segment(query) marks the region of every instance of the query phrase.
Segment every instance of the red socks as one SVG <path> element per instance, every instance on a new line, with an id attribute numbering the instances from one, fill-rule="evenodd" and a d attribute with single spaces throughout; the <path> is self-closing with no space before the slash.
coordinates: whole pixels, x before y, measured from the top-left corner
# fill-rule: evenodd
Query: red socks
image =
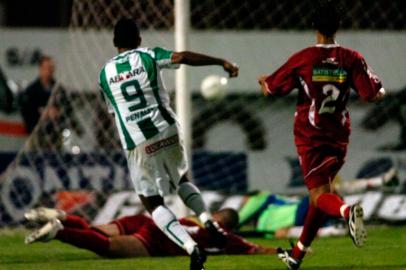
<path id="1" fill-rule="evenodd" d="M 299 241 L 292 249 L 292 256 L 296 259 L 300 260 L 305 256 L 307 249 L 311 243 L 317 235 L 318 230 L 323 224 L 326 214 L 335 217 L 343 217 L 348 220 L 350 207 L 344 203 L 344 202 L 338 195 L 331 193 L 323 193 L 317 200 L 317 207 L 310 205 Z"/>
<path id="2" fill-rule="evenodd" d="M 301 235 L 298 243 L 293 247 L 292 254 L 293 257 L 300 260 L 305 256 L 307 249 L 316 236 L 319 229 L 322 226 L 326 216 L 324 213 L 312 205 L 310 205 L 306 216 L 305 221 Z"/>
<path id="3" fill-rule="evenodd" d="M 77 247 L 90 250 L 101 256 L 105 256 L 108 255 L 109 247 L 110 243 L 109 238 L 98 232 L 91 229 L 82 229 L 68 228 L 64 228 L 57 233 L 56 238 L 63 242 L 68 243 Z"/>
<path id="4" fill-rule="evenodd" d="M 331 193 L 324 193 L 319 196 L 317 200 L 317 205 L 318 209 L 319 209 L 328 215 L 335 217 L 343 217 L 348 220 L 349 215 L 349 211 L 350 209 L 338 195 Z"/>

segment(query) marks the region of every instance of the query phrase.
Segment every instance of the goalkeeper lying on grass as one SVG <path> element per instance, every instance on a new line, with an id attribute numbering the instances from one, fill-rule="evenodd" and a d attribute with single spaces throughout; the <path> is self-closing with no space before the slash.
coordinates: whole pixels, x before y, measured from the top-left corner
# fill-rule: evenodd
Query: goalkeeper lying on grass
<path id="1" fill-rule="evenodd" d="M 155 224 L 150 217 L 143 215 L 128 216 L 115 220 L 108 224 L 96 226 L 89 225 L 87 221 L 78 216 L 68 215 L 64 212 L 60 210 L 45 208 L 38 208 L 30 211 L 25 214 L 26 220 L 44 225 L 26 236 L 25 242 L 28 244 L 38 241 L 44 242 L 56 239 L 74 246 L 92 251 L 101 256 L 105 257 L 116 258 L 150 256 L 169 256 L 188 255 L 185 251 L 174 243 L 167 237 L 162 232 Z M 277 249 L 273 248 L 260 246 L 249 242 L 230 231 L 238 225 L 239 221 L 237 212 L 231 209 L 223 209 L 213 214 L 213 218 L 219 223 L 222 228 L 229 232 L 226 241 L 222 243 L 215 241 L 207 231 L 200 223 L 197 218 L 193 217 L 180 219 L 180 222 L 196 242 L 210 254 L 275 254 Z"/>
<path id="2" fill-rule="evenodd" d="M 309 206 L 309 197 L 288 197 L 279 195 L 264 191 L 252 192 L 246 196 L 245 201 L 239 212 L 240 227 L 245 227 L 244 234 L 249 235 L 253 234 L 273 238 L 299 238 Z M 392 191 L 399 185 L 399 180 L 396 168 L 392 167 L 381 174 L 373 177 L 342 181 L 338 175 L 334 180 L 333 184 L 336 190 L 343 194 L 350 194 L 363 193 L 369 191 L 383 191 L 387 192 Z M 323 225 L 318 231 L 317 236 L 321 237 L 338 236 L 348 234 L 344 225 L 343 220 L 335 218 L 327 218 Z M 255 231 L 249 231 L 246 224 L 255 224 Z"/>

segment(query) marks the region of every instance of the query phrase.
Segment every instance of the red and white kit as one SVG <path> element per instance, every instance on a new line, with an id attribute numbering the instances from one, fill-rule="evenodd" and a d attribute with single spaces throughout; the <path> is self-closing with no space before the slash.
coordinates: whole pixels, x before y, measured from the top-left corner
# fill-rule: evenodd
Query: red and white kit
<path id="1" fill-rule="evenodd" d="M 299 90 L 294 128 L 295 141 L 306 185 L 310 189 L 329 183 L 334 177 L 342 166 L 345 158 L 351 130 L 350 125 L 350 118 L 346 107 L 351 87 L 355 90 L 363 100 L 369 101 L 376 97 L 382 86 L 380 80 L 367 65 L 362 55 L 355 51 L 336 44 L 322 45 L 321 44 L 304 49 L 290 57 L 288 61 L 274 73 L 266 78 L 265 85 L 269 94 L 282 97 L 298 87 Z"/>

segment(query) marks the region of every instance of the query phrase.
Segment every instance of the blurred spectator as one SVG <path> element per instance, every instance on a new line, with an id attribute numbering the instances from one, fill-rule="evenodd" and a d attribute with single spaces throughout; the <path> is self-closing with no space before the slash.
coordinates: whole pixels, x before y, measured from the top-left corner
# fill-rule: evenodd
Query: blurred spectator
<path id="1" fill-rule="evenodd" d="M 73 131 L 80 136 L 83 132 L 73 110 L 72 104 L 73 96 L 64 89 L 61 85 L 57 83 L 54 77 L 55 69 L 55 64 L 53 60 L 50 56 L 42 56 L 39 61 L 39 75 L 37 79 L 28 86 L 19 98 L 19 103 L 22 116 L 24 120 L 27 131 L 31 134 L 36 128 L 36 135 L 31 137 L 31 146 L 36 146 L 42 149 L 53 150 L 62 150 L 63 145 L 66 144 L 66 138 L 62 134 L 72 134 Z M 66 147 L 70 148 L 71 146 L 67 144 Z"/>
<path id="2" fill-rule="evenodd" d="M 0 67 L 0 111 L 2 111 L 8 113 L 12 112 L 13 108 L 13 95 L 11 90 L 10 89 L 5 76 Z"/>
<path id="3" fill-rule="evenodd" d="M 56 117 L 57 111 L 56 107 L 50 107 L 45 110 L 45 108 L 51 95 L 52 90 L 54 87 L 56 82 L 54 78 L 55 66 L 54 62 L 52 58 L 48 56 L 42 56 L 39 61 L 39 74 L 38 78 L 29 85 L 24 91 L 21 95 L 19 100 L 21 112 L 27 130 L 30 134 L 37 124 L 40 118 L 42 113 L 47 113 L 50 118 Z"/>

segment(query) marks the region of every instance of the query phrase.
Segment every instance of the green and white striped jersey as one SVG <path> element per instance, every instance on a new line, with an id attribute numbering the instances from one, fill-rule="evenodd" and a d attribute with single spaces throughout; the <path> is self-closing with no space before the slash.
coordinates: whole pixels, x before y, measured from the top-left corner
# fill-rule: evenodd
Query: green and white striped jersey
<path id="1" fill-rule="evenodd" d="M 157 47 L 155 48 L 139 48 L 121 53 L 107 62 L 100 73 L 99 83 L 102 89 L 109 111 L 114 114 L 115 120 L 119 133 L 120 138 L 124 149 L 131 150 L 146 140 L 153 137 L 175 123 L 175 115 L 169 105 L 169 96 L 163 85 L 160 70 L 164 68 L 176 68 L 180 65 L 172 63 L 171 59 L 173 52 Z"/>

